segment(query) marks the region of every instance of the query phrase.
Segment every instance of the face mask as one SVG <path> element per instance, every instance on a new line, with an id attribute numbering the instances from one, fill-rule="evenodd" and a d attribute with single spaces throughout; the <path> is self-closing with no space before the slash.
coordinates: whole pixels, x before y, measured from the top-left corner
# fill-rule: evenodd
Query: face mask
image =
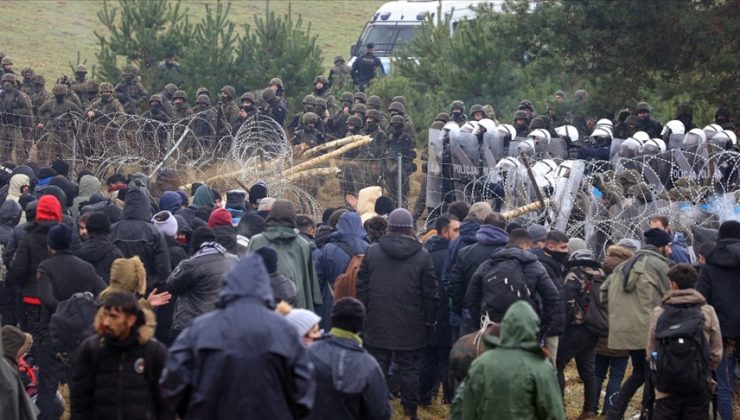
<path id="1" fill-rule="evenodd" d="M 569 257 L 569 253 L 567 252 L 551 251 L 547 251 L 548 254 L 556 261 L 561 264 L 563 264 L 567 261 Z"/>
<path id="2" fill-rule="evenodd" d="M 462 113 L 459 111 L 453 111 L 453 119 L 457 120 L 462 118 Z"/>
<path id="3" fill-rule="evenodd" d="M 57 103 L 61 103 L 64 102 L 65 95 L 55 95 L 55 99 Z"/>
<path id="4" fill-rule="evenodd" d="M 228 101 L 229 97 L 229 96 L 225 94 L 221 94 L 223 95 L 220 95 L 221 99 L 225 102 Z"/>
<path id="5" fill-rule="evenodd" d="M 4 89 L 9 91 L 13 91 L 15 87 L 13 82 L 3 82 L 2 84 Z"/>
<path id="6" fill-rule="evenodd" d="M 367 120 L 366 122 L 366 126 L 371 129 L 377 126 L 377 122 L 373 120 Z"/>
<path id="7" fill-rule="evenodd" d="M 242 106 L 246 111 L 251 112 L 255 109 L 254 104 L 246 104 Z"/>
<path id="8" fill-rule="evenodd" d="M 155 102 L 151 104 L 150 103 L 150 108 L 152 109 L 156 109 L 160 107 L 160 104 Z"/>
<path id="9" fill-rule="evenodd" d="M 101 94 L 101 99 L 106 102 L 111 100 L 112 96 L 110 93 L 103 93 L 105 94 Z"/>

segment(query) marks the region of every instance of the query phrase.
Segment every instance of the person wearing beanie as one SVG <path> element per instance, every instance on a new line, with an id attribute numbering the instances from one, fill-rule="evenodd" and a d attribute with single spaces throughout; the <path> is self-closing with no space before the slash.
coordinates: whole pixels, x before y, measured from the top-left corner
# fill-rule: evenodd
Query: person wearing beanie
<path id="1" fill-rule="evenodd" d="M 232 218 L 231 214 L 228 210 L 221 208 L 216 208 L 210 215 L 208 221 L 208 227 L 213 229 L 219 226 L 232 226 Z"/>
<path id="2" fill-rule="evenodd" d="M 356 419 L 360 418 L 387 419 L 391 417 L 392 410 L 388 398 L 389 391 L 385 381 L 385 376 L 378 363 L 362 346 L 363 342 L 359 335 L 363 326 L 365 315 L 364 305 L 356 298 L 344 297 L 335 302 L 331 312 L 332 329 L 308 348 L 309 358 L 315 367 L 317 387 L 315 404 L 308 419 L 320 419 L 335 418 Z M 345 366 L 352 366 L 351 373 Z"/>
<path id="3" fill-rule="evenodd" d="M 243 244 L 239 243 L 236 229 L 233 225 L 233 220 L 231 214 L 228 210 L 221 208 L 216 208 L 211 214 L 209 218 L 208 225 L 213 231 L 216 237 L 215 241 L 224 247 L 229 252 L 237 256 L 242 256 L 246 254 L 248 244 Z"/>
<path id="4" fill-rule="evenodd" d="M 671 253 L 669 257 L 674 263 L 692 263 L 692 259 L 689 254 L 688 247 L 685 241 L 684 234 L 680 232 L 674 232 L 669 225 L 669 217 L 662 215 L 657 215 L 649 218 L 649 228 L 658 228 L 668 233 L 671 239 Z"/>
<path id="5" fill-rule="evenodd" d="M 268 197 L 268 192 L 267 185 L 263 181 L 259 181 L 249 188 L 248 197 L 248 201 L 251 208 L 257 210 L 258 206 L 261 199 Z"/>
<path id="6" fill-rule="evenodd" d="M 583 239 L 579 238 L 570 238 L 568 242 L 568 252 L 571 257 L 573 256 L 573 255 L 576 251 L 585 250 L 588 248 L 586 243 Z"/>
<path id="7" fill-rule="evenodd" d="M 617 242 L 617 245 L 621 247 L 625 248 L 629 250 L 633 253 L 637 251 L 641 248 L 641 245 L 639 241 L 634 239 L 628 238 L 623 238 Z"/>
<path id="8" fill-rule="evenodd" d="M 109 283 L 110 269 L 113 261 L 119 258 L 123 258 L 123 253 L 113 243 L 110 237 L 110 222 L 106 213 L 91 213 L 87 218 L 86 222 L 86 226 L 88 234 L 88 239 L 81 243 L 80 247 L 75 251 L 75 256 L 89 263 L 94 267 L 96 272 L 103 280 L 107 284 Z"/>
<path id="9" fill-rule="evenodd" d="M 223 281 L 224 274 L 238 258 L 216 242 L 216 236 L 213 231 L 208 228 L 198 228 L 193 234 L 193 255 L 179 264 L 168 278 L 165 284 L 165 289 L 177 297 L 171 329 L 171 339 L 173 340 L 198 316 L 214 309 Z"/>
<path id="10" fill-rule="evenodd" d="M 719 320 L 721 333 L 723 341 L 726 345 L 740 339 L 740 307 L 737 303 L 740 299 L 740 285 L 738 281 L 740 277 L 740 221 L 729 220 L 722 223 L 719 228 L 718 235 L 718 240 L 715 246 L 706 257 L 706 262 L 700 272 L 696 289 L 705 297 L 708 304 L 715 308 Z M 722 418 L 732 418 L 736 376 L 734 370 L 736 362 L 736 356 L 733 352 L 725 351 L 719 367 L 716 371 L 717 379 L 717 404 L 718 412 Z"/>
<path id="11" fill-rule="evenodd" d="M 336 222 L 336 229 L 329 235 L 325 244 L 315 252 L 314 257 L 324 304 L 315 311 L 322 317 L 321 327 L 326 330 L 331 329 L 331 321 L 330 317 L 333 297 L 331 292 L 337 277 L 345 272 L 354 256 L 365 254 L 369 246 L 366 233 L 362 226 L 361 219 L 357 213 L 344 210 Z"/>
<path id="12" fill-rule="evenodd" d="M 174 214 L 183 207 L 183 203 L 185 203 L 188 201 L 184 201 L 182 196 L 178 192 L 172 191 L 165 191 L 160 198 L 159 203 L 159 207 L 161 211 L 168 211 Z"/>
<path id="13" fill-rule="evenodd" d="M 490 204 L 486 202 L 478 202 L 473 204 L 470 208 L 466 217 L 465 216 L 465 221 L 469 221 L 474 222 L 479 224 L 483 224 L 485 220 L 493 211 Z"/>
<path id="14" fill-rule="evenodd" d="M 357 279 L 357 296 L 367 309 L 364 336 L 367 351 L 376 358 L 383 372 L 387 372 L 393 357 L 397 365 L 397 374 L 401 380 L 402 403 L 406 416 L 416 417 L 420 391 L 419 378 L 419 366 L 422 349 L 427 345 L 428 333 L 432 333 L 436 322 L 436 310 L 438 298 L 438 282 L 431 257 L 415 236 L 413 215 L 407 210 L 399 207 L 388 216 L 389 233 L 379 239 L 379 243 L 370 246 L 363 260 Z"/>
<path id="15" fill-rule="evenodd" d="M 386 196 L 381 196 L 376 200 L 374 210 L 377 215 L 382 216 L 388 216 L 394 209 L 394 203 L 392 199 Z"/>
<path id="16" fill-rule="evenodd" d="M 50 167 L 40 168 L 37 178 L 38 178 L 36 185 L 37 187 L 42 186 L 40 187 L 48 186 L 52 178 L 58 174 Z"/>
<path id="17" fill-rule="evenodd" d="M 601 302 L 607 305 L 609 317 L 608 348 L 615 350 L 629 350 L 633 369 L 631 375 L 622 385 L 606 418 L 611 419 L 621 419 L 637 389 L 643 385 L 648 367 L 645 349 L 646 333 L 649 329 L 650 316 L 654 308 L 660 305 L 664 295 L 672 288 L 668 277 L 671 236 L 666 232 L 658 228 L 653 228 L 644 232 L 644 246 L 630 258 L 617 266 L 601 287 Z"/>
<path id="18" fill-rule="evenodd" d="M 267 271 L 270 277 L 270 285 L 272 289 L 276 304 L 281 302 L 285 302 L 291 306 L 295 306 L 297 302 L 297 292 L 295 284 L 287 277 L 277 272 L 278 255 L 275 251 L 268 247 L 264 247 L 254 251 L 261 256 Z"/>
<path id="19" fill-rule="evenodd" d="M 308 346 L 321 336 L 322 332 L 319 327 L 320 317 L 311 311 L 303 309 L 292 309 L 286 316 L 286 320 L 294 327 L 304 346 Z"/>
<path id="20" fill-rule="evenodd" d="M 179 408 L 181 418 L 194 419 L 214 418 L 214 413 L 231 413 L 233 417 L 243 417 L 248 413 L 255 413 L 258 418 L 288 419 L 306 417 L 313 406 L 315 391 L 314 370 L 307 356 L 306 348 L 302 345 L 295 330 L 283 316 L 273 311 L 274 303 L 268 275 L 260 255 L 248 254 L 235 263 L 222 279 L 222 289 L 219 295 L 217 308 L 208 315 L 195 319 L 192 324 L 172 345 L 160 387 L 162 396 Z M 218 395 L 218 398 L 196 399 L 195 395 Z M 249 378 L 261 378 L 250 380 L 243 374 L 236 372 L 249 372 Z M 205 371 L 198 366 L 210 366 Z"/>
<path id="21" fill-rule="evenodd" d="M 247 248 L 247 252 L 253 252 L 262 247 L 272 248 L 278 255 L 278 267 L 277 272 L 286 276 L 295 282 L 298 293 L 298 301 L 296 306 L 299 308 L 313 310 L 323 303 L 321 292 L 318 281 L 312 255 L 313 251 L 310 243 L 298 234 L 296 227 L 296 211 L 292 202 L 285 200 L 276 200 L 265 222 L 266 226 L 265 231 L 252 237 Z"/>
<path id="22" fill-rule="evenodd" d="M 533 224 L 528 227 L 527 231 L 532 238 L 532 248 L 535 249 L 539 248 L 540 249 L 544 247 L 548 232 L 547 228 L 539 224 Z"/>
<path id="23" fill-rule="evenodd" d="M 182 260 L 187 258 L 186 250 L 178 243 L 177 239 L 180 228 L 180 223 L 177 218 L 182 216 L 175 216 L 170 212 L 165 210 L 159 212 L 152 217 L 152 222 L 157 229 L 164 235 L 167 248 L 170 259 L 170 265 L 173 270 Z"/>
<path id="24" fill-rule="evenodd" d="M 76 293 L 90 292 L 96 297 L 106 286 L 91 264 L 73 255 L 70 249 L 74 231 L 64 224 L 59 223 L 49 229 L 47 241 L 50 257 L 39 264 L 37 270 L 39 297 L 42 307 L 40 325 L 41 331 L 48 331 L 51 316 L 56 310 L 58 303 L 70 298 Z M 48 333 L 33 337 L 38 342 L 36 356 L 39 368 L 38 391 L 36 403 L 43 415 L 58 419 L 64 409 L 55 396 L 60 382 L 67 379 L 63 374 L 65 367 L 62 361 L 57 355 L 57 350 L 53 349 Z"/>
<path id="25" fill-rule="evenodd" d="M 257 209 L 258 214 L 262 214 L 266 217 L 269 212 L 271 211 L 272 207 L 276 200 L 275 198 L 269 197 L 265 197 L 260 199 L 258 204 Z"/>

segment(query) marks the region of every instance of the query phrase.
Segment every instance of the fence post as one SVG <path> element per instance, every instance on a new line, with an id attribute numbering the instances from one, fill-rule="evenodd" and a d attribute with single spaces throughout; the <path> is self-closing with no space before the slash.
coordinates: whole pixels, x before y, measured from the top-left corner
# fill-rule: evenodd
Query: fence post
<path id="1" fill-rule="evenodd" d="M 402 153 L 397 153 L 397 184 L 398 204 L 398 208 L 403 208 L 403 200 L 402 202 L 403 194 L 402 188 L 403 184 L 402 158 Z"/>

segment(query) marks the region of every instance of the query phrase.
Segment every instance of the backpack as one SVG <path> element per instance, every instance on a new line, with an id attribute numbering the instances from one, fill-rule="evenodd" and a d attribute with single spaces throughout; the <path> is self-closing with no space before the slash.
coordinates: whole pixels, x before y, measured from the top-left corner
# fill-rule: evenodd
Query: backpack
<path id="1" fill-rule="evenodd" d="M 664 311 L 657 321 L 655 331 L 656 346 L 655 367 L 653 374 L 654 385 L 657 390 L 674 395 L 687 397 L 703 395 L 709 390 L 707 379 L 710 375 L 709 360 L 709 348 L 703 332 L 705 319 L 700 305 L 677 305 L 663 304 Z"/>
<path id="2" fill-rule="evenodd" d="M 88 292 L 74 293 L 70 298 L 59 303 L 49 323 L 49 330 L 52 347 L 64 362 L 68 364 L 73 362 L 76 358 L 76 353 L 81 343 L 88 337 L 94 334 L 94 320 L 98 306 L 92 293 Z"/>
<path id="3" fill-rule="evenodd" d="M 535 308 L 537 307 L 533 304 L 532 295 L 526 283 L 522 266 L 518 259 L 514 258 L 501 258 L 493 256 L 490 262 L 490 269 L 486 271 L 483 281 L 483 287 L 482 312 L 487 313 L 490 319 L 496 323 L 500 323 L 505 313 L 512 304 L 519 300 L 526 300 Z"/>
<path id="4" fill-rule="evenodd" d="M 350 255 L 351 259 L 344 273 L 340 274 L 335 280 L 333 290 L 334 300 L 337 300 L 343 297 L 356 297 L 357 295 L 356 287 L 359 270 L 364 258 L 364 254 L 357 254 L 346 244 L 342 242 L 337 242 L 336 245 Z"/>
<path id="5" fill-rule="evenodd" d="M 590 333 L 598 337 L 608 337 L 608 311 L 606 306 L 600 301 L 600 290 L 605 280 L 605 276 L 592 276 L 585 299 L 586 301 L 586 309 L 584 317 L 584 324 Z"/>

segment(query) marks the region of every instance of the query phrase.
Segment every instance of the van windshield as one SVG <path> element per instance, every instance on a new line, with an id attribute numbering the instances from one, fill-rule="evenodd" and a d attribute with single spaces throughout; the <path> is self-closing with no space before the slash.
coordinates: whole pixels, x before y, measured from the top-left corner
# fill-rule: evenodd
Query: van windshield
<path id="1" fill-rule="evenodd" d="M 365 46 L 369 43 L 375 43 L 375 51 L 377 55 L 390 55 L 398 46 L 411 41 L 415 38 L 419 25 L 371 25 L 367 26 L 365 31 L 361 39 L 361 46 Z"/>

